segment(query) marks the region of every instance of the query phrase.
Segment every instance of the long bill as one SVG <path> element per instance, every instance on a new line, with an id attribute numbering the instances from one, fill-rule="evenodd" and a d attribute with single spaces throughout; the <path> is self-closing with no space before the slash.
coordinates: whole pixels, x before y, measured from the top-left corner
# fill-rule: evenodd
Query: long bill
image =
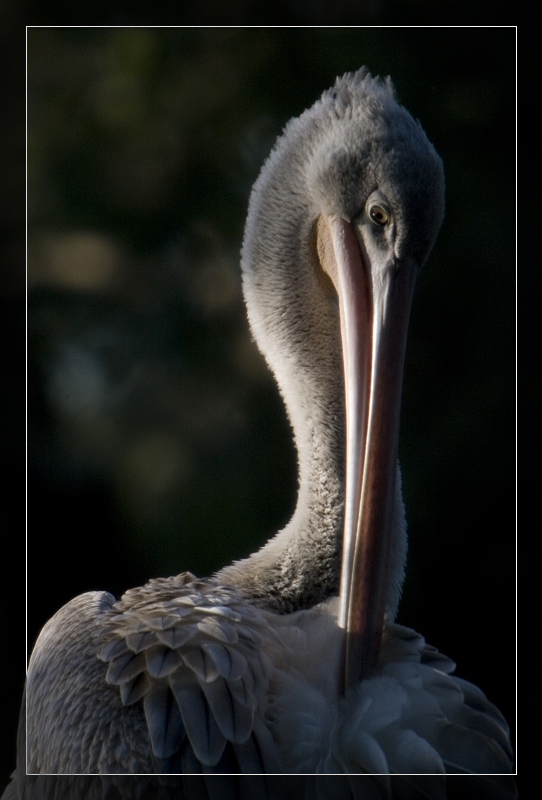
<path id="1" fill-rule="evenodd" d="M 322 266 L 332 279 L 338 296 L 343 357 L 346 411 L 346 474 L 345 507 L 339 622 L 345 631 L 344 672 L 344 690 L 357 681 L 370 675 L 376 666 L 383 632 L 394 532 L 399 421 L 402 380 L 408 323 L 416 270 L 386 252 L 370 258 L 364 245 L 362 227 L 335 216 L 318 222 L 318 249 Z"/>

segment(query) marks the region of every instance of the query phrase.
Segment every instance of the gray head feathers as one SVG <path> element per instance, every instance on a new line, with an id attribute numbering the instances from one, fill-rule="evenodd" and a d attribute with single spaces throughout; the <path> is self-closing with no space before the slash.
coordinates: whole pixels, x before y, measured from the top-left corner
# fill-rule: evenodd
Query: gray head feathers
<path id="1" fill-rule="evenodd" d="M 393 201 L 399 215 L 400 238 L 409 240 L 409 247 L 423 264 L 442 222 L 444 210 L 444 180 L 442 162 L 419 123 L 397 101 L 391 80 L 372 77 L 366 67 L 337 79 L 334 87 L 324 92 L 320 100 L 302 114 L 288 123 L 264 166 L 252 192 L 246 229 L 244 252 L 251 248 L 251 217 L 259 214 L 260 203 L 264 201 L 270 219 L 273 210 L 290 234 L 293 208 L 301 206 L 312 220 L 321 213 L 337 214 L 351 220 L 362 210 L 369 194 L 379 187 Z M 244 272 L 250 266 L 244 258 Z M 265 238 L 265 228 L 259 232 Z"/>

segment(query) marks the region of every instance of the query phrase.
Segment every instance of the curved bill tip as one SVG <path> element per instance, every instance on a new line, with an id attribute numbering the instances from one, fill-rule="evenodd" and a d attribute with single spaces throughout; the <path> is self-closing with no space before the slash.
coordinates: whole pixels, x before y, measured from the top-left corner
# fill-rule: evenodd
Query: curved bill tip
<path id="1" fill-rule="evenodd" d="M 383 632 L 393 540 L 393 525 L 396 496 L 396 473 L 400 403 L 406 339 L 415 271 L 387 256 L 370 259 L 364 246 L 362 232 L 344 219 L 331 218 L 318 225 L 318 250 L 322 266 L 334 283 L 339 300 L 346 408 L 346 487 L 339 623 L 345 630 L 344 671 L 344 689 L 370 674 L 376 666 Z"/>

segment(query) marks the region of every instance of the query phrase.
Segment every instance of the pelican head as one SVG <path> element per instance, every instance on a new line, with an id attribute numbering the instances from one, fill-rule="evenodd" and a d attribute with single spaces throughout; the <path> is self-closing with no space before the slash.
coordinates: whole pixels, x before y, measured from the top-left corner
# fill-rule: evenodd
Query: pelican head
<path id="1" fill-rule="evenodd" d="M 395 617 L 403 580 L 406 551 L 406 533 L 397 462 L 400 399 L 408 319 L 415 280 L 435 241 L 444 214 L 444 182 L 442 162 L 417 121 L 397 102 L 390 79 L 373 78 L 366 69 L 344 75 L 318 102 L 284 128 L 252 191 L 242 253 L 243 287 L 252 333 L 277 379 L 294 432 L 298 452 L 299 488 L 297 508 L 289 525 L 256 554 L 221 572 L 221 577 L 235 581 L 260 602 L 285 611 L 310 606 L 338 590 L 340 574 L 340 625 L 346 630 L 345 685 L 369 673 L 376 662 L 385 616 Z"/>

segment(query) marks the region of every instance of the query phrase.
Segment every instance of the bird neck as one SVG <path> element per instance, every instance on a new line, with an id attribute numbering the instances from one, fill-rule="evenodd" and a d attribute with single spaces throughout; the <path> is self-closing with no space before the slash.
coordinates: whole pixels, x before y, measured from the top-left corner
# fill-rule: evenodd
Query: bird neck
<path id="1" fill-rule="evenodd" d="M 221 570 L 217 576 L 222 582 L 235 585 L 256 604 L 283 613 L 311 607 L 339 592 L 343 522 L 344 492 L 344 449 L 341 419 L 343 409 L 329 407 L 330 416 L 327 420 L 322 418 L 321 403 L 316 401 L 310 388 L 306 386 L 306 393 L 295 396 L 296 403 L 289 403 L 287 394 L 283 392 L 294 431 L 298 455 L 298 494 L 296 508 L 291 521 L 258 551 L 247 558 Z"/>
<path id="2" fill-rule="evenodd" d="M 315 238 L 318 209 L 310 204 L 305 175 L 292 161 L 291 152 L 282 138 L 264 168 L 252 191 L 242 253 L 243 287 L 251 330 L 277 381 L 294 434 L 298 463 L 298 496 L 295 512 L 289 523 L 253 555 L 220 571 L 217 577 L 237 586 L 256 603 L 284 612 L 310 607 L 339 591 L 342 543 L 345 470 L 345 419 L 339 315 L 335 295 L 322 282 L 322 272 L 317 259 Z"/>

